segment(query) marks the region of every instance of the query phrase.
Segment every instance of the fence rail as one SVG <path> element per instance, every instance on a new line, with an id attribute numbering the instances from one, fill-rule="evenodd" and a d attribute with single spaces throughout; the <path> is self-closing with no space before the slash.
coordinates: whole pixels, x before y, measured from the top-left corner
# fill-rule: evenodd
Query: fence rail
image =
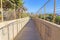
<path id="1" fill-rule="evenodd" d="M 21 29 L 22 31 L 22 29 L 26 24 L 29 20 L 29 17 L 24 18 L 11 21 L 8 21 L 8 25 L 6 21 L 6 25 L 3 24 L 5 23 L 1 23 L 5 26 L 2 26 L 0 29 L 0 40 L 14 40 L 14 39 L 19 32 Z"/>
<path id="2" fill-rule="evenodd" d="M 36 18 L 33 19 L 39 32 L 40 34 L 41 39 L 44 40 L 60 40 L 60 25 L 55 24 L 42 19 Z"/>

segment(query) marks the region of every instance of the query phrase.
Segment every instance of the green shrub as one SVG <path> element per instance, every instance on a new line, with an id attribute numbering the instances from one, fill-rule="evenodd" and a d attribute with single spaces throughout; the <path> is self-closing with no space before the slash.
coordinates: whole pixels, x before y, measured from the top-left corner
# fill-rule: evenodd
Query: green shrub
<path id="1" fill-rule="evenodd" d="M 25 13 L 23 13 L 19 15 L 19 18 L 23 18 L 29 16 L 29 14 Z"/>
<path id="2" fill-rule="evenodd" d="M 57 24 L 60 24 L 60 16 L 56 16 L 56 19 L 55 20 Z"/>

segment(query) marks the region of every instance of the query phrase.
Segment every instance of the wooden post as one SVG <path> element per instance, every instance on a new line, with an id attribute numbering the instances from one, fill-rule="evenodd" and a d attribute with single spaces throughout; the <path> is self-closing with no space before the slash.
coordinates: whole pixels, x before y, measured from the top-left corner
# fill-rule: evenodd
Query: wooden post
<path id="1" fill-rule="evenodd" d="M 1 1 L 1 9 L 2 21 L 3 23 L 3 7 L 2 0 Z"/>
<path id="2" fill-rule="evenodd" d="M 54 0 L 54 11 L 53 22 L 55 22 L 56 14 L 56 0 Z"/>

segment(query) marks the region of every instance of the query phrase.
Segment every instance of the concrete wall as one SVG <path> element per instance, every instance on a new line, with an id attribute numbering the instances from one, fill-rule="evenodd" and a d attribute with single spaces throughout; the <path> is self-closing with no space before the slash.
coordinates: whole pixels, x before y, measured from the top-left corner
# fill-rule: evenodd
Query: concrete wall
<path id="1" fill-rule="evenodd" d="M 20 32 L 25 25 L 26 25 L 30 18 L 29 17 L 25 17 L 27 18 L 18 19 L 10 21 L 8 21 L 0 23 L 0 40 L 13 40 L 19 32 L 19 30 Z"/>
<path id="2" fill-rule="evenodd" d="M 42 19 L 37 18 L 33 18 L 34 21 L 39 32 L 42 40 L 60 40 L 60 25 L 55 24 Z"/>

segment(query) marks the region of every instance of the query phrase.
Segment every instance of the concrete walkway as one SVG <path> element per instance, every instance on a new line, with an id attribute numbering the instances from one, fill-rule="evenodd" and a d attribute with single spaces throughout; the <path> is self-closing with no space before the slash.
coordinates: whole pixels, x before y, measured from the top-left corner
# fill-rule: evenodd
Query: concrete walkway
<path id="1" fill-rule="evenodd" d="M 40 40 L 40 38 L 39 33 L 38 33 L 33 21 L 31 20 L 26 24 L 28 25 L 25 25 L 24 29 L 21 31 L 15 39 L 16 40 Z"/>

